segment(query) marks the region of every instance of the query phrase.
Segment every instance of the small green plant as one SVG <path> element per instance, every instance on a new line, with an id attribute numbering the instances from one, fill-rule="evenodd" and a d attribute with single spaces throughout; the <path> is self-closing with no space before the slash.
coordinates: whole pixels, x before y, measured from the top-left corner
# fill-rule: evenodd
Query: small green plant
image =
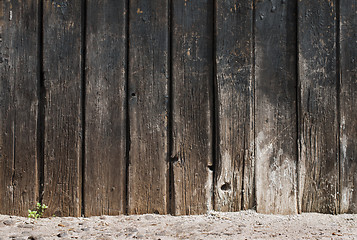
<path id="1" fill-rule="evenodd" d="M 36 209 L 37 210 L 30 210 L 29 208 L 28 213 L 29 211 L 28 217 L 33 219 L 37 219 L 42 217 L 45 211 L 45 210 L 49 207 L 44 204 L 38 203 L 37 202 Z"/>

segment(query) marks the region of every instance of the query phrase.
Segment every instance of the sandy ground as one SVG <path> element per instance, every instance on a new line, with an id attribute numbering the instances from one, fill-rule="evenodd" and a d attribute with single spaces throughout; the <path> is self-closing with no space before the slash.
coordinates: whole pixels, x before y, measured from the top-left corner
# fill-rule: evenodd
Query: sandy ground
<path id="1" fill-rule="evenodd" d="M 199 216 L 171 216 L 151 215 L 117 216 L 106 216 L 86 218 L 64 218 L 56 217 L 39 219 L 35 221 L 25 218 L 0 215 L 0 239 L 113 239 L 154 239 L 158 240 L 173 239 L 287 239 L 357 239 L 357 215 L 326 215 L 313 213 L 289 216 L 257 214 L 253 211 L 243 211 L 236 213 L 230 213 L 212 212 L 208 214 Z"/>

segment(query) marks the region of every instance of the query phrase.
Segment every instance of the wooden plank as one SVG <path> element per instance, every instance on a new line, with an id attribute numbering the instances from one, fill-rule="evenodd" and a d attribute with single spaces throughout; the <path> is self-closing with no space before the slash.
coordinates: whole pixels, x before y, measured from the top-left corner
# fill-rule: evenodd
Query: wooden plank
<path id="1" fill-rule="evenodd" d="M 86 216 L 108 214 L 112 215 L 123 214 L 125 210 L 125 194 L 126 164 L 125 160 L 126 152 L 126 32 L 126 21 L 127 7 L 125 1 L 95 0 L 88 0 L 87 5 L 87 14 L 86 69 L 86 87 L 85 160 L 84 207 Z"/>
<path id="2" fill-rule="evenodd" d="M 172 159 L 177 161 L 173 162 L 174 194 L 174 214 L 200 214 L 212 209 L 213 189 L 213 171 L 209 168 L 213 167 L 212 154 L 212 136 L 213 82 L 213 0 L 200 0 L 194 1 L 178 0 L 172 2 L 172 91 L 173 107 L 172 111 L 173 121 L 172 128 L 173 142 Z"/>
<path id="3" fill-rule="evenodd" d="M 169 59 L 168 52 L 169 40 L 168 33 L 168 1 L 150 0 L 131 0 L 129 10 L 129 37 L 130 41 L 129 46 L 129 109 L 130 131 L 130 143 L 128 181 L 128 214 L 154 213 L 167 214 L 167 208 L 168 188 L 167 184 L 168 178 L 168 143 L 167 134 L 168 120 L 167 122 L 168 98 Z"/>
<path id="4" fill-rule="evenodd" d="M 357 43 L 356 39 L 357 35 L 357 1 L 339 1 L 340 17 L 340 74 L 341 78 L 340 95 L 340 195 L 340 213 L 357 213 L 357 179 L 356 175 L 357 167 L 357 113 L 356 109 L 357 93 L 356 78 L 357 80 Z"/>
<path id="5" fill-rule="evenodd" d="M 218 127 L 219 131 L 217 138 L 217 161 L 215 179 L 215 210 L 220 211 L 237 211 L 244 209 L 252 208 L 254 204 L 254 164 L 253 157 L 255 148 L 251 148 L 254 137 L 253 108 L 254 110 L 253 85 L 253 44 L 252 40 L 253 24 L 253 10 L 252 1 L 247 0 L 238 2 L 234 0 L 228 1 L 217 1 L 216 15 L 215 20 L 216 29 L 215 33 L 216 37 L 216 69 L 217 87 Z"/>
<path id="6" fill-rule="evenodd" d="M 337 197 L 338 187 L 338 141 L 337 98 L 336 49 L 336 1 L 326 1 L 320 0 L 316 1 L 302 0 L 298 4 L 299 12 L 298 33 L 299 45 L 298 43 L 299 59 L 299 88 L 300 94 L 299 127 L 299 207 L 302 212 L 309 212 L 338 213 L 338 201 Z"/>
<path id="7" fill-rule="evenodd" d="M 296 93 L 296 1 L 257 1 L 256 5 L 255 48 L 256 64 L 255 69 L 256 77 L 255 88 L 255 126 L 256 166 L 256 191 L 257 211 L 261 213 L 288 214 L 293 214 L 297 212 L 297 176 L 296 172 L 297 158 L 297 144 Z"/>
<path id="8" fill-rule="evenodd" d="M 38 33 L 39 29 L 38 8 L 38 0 L 30 0 L 25 2 L 11 1 L 1 1 L 0 6 L 0 120 L 0 213 L 27 216 L 27 210 L 33 208 L 38 200 L 39 190 L 38 190 L 37 157 L 37 137 L 38 109 L 39 63 L 38 52 L 39 54 Z"/>
<path id="9" fill-rule="evenodd" d="M 43 202 L 50 207 L 47 212 L 48 215 L 65 216 L 81 216 L 81 146 L 82 148 L 81 133 L 82 129 L 81 124 L 81 75 L 82 71 L 81 66 L 81 1 L 73 1 L 57 0 L 55 1 L 45 0 L 43 10 L 43 62 L 45 95 L 44 154 L 44 191 Z"/>

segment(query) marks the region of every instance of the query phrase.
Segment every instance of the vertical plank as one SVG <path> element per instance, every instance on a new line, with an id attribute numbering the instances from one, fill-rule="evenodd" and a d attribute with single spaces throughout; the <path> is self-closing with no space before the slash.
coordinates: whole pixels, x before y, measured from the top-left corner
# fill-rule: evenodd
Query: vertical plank
<path id="1" fill-rule="evenodd" d="M 210 169 L 213 165 L 212 158 L 212 122 L 213 96 L 212 92 L 213 78 L 213 0 L 200 0 L 194 1 L 178 0 L 172 2 L 172 91 L 173 107 L 172 111 L 173 121 L 172 127 L 173 143 L 172 159 L 176 160 L 173 164 L 174 192 L 174 213 L 178 215 L 183 214 L 200 214 L 212 209 L 213 185 L 213 175 Z"/>
<path id="2" fill-rule="evenodd" d="M 126 164 L 125 160 L 126 152 L 126 57 L 126 1 L 96 0 L 88 0 L 87 5 L 88 12 L 86 51 L 86 96 L 85 151 L 85 160 L 84 207 L 86 216 L 107 214 L 115 215 L 125 213 L 125 194 Z"/>
<path id="3" fill-rule="evenodd" d="M 357 75 L 357 1 L 339 1 L 340 17 L 340 74 L 341 78 L 340 97 L 340 182 L 340 213 L 357 213 L 357 178 L 356 174 L 357 168 L 357 113 L 356 109 L 357 93 L 357 87 L 356 83 Z"/>
<path id="4" fill-rule="evenodd" d="M 12 1 L 1 1 L 0 6 L 0 210 L 1 214 L 28 215 L 27 210 L 34 207 L 38 198 L 37 150 L 37 137 L 38 109 L 39 63 L 38 52 L 39 52 L 38 35 L 39 28 L 38 9 L 38 0 L 31 0 L 26 2 Z"/>
<path id="5" fill-rule="evenodd" d="M 215 33 L 216 37 L 216 69 L 218 118 L 218 125 L 217 142 L 218 146 L 217 153 L 217 159 L 215 179 L 215 210 L 222 211 L 237 211 L 253 207 L 254 201 L 254 164 L 253 159 L 254 149 L 250 148 L 252 140 L 254 142 L 253 107 L 254 102 L 253 95 L 253 38 L 252 34 L 253 30 L 253 9 L 252 1 L 240 1 L 231 0 L 227 1 L 217 1 L 216 13 L 216 29 Z"/>
<path id="6" fill-rule="evenodd" d="M 301 0 L 298 4 L 299 12 L 298 32 L 299 46 L 299 85 L 300 92 L 299 127 L 299 206 L 300 210 L 304 212 L 311 212 L 336 213 L 338 209 L 337 197 L 338 185 L 338 133 L 337 110 L 337 91 L 336 86 L 337 82 L 336 69 L 336 2 L 331 0 L 327 1 L 320 0 L 316 1 Z"/>
<path id="7" fill-rule="evenodd" d="M 43 202 L 49 206 L 48 215 L 65 216 L 79 216 L 81 212 L 81 131 L 81 70 L 81 27 L 81 1 L 73 1 L 57 0 L 55 1 L 45 0 L 43 10 L 43 23 L 44 27 L 43 32 L 43 63 L 45 95 L 44 152 L 44 189 Z"/>
<path id="8" fill-rule="evenodd" d="M 155 213 L 166 214 L 167 210 L 168 187 L 167 185 L 168 163 L 167 129 L 168 125 L 167 117 L 168 103 L 168 80 L 169 76 L 168 47 L 169 44 L 168 39 L 168 1 L 150 0 L 131 0 L 129 7 L 129 84 L 129 109 L 130 131 L 130 143 L 128 181 L 128 214 Z"/>
<path id="9" fill-rule="evenodd" d="M 296 88 L 296 1 L 269 1 L 256 1 L 255 38 L 255 68 L 256 74 L 255 89 L 255 121 L 256 171 L 256 191 L 257 211 L 261 213 L 288 214 L 293 214 L 297 212 L 297 177 L 296 173 L 297 157 Z"/>

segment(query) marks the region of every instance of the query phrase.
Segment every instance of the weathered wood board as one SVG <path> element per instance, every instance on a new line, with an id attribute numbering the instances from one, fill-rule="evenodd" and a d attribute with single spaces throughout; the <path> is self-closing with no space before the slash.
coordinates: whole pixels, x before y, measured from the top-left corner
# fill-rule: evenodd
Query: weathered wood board
<path id="1" fill-rule="evenodd" d="M 254 140 L 254 127 L 253 119 L 254 115 L 253 62 L 253 6 L 252 1 L 240 1 L 231 0 L 227 1 L 217 1 L 215 15 L 215 25 L 216 47 L 215 55 L 216 67 L 216 85 L 217 97 L 216 101 L 217 115 L 217 160 L 216 164 L 214 202 L 216 211 L 237 211 L 252 208 L 254 204 L 254 145 L 252 144 Z"/>
<path id="2" fill-rule="evenodd" d="M 44 189 L 43 202 L 50 207 L 47 212 L 48 215 L 64 216 L 81 216 L 81 193 L 82 129 L 82 108 L 81 104 L 82 88 L 82 55 L 82 5 L 81 1 L 73 1 L 57 0 L 55 1 L 45 0 L 43 7 L 43 62 L 45 97 L 44 110 L 45 117 L 44 128 Z"/>
<path id="3" fill-rule="evenodd" d="M 302 212 L 357 213 L 357 139 L 357 114 L 354 107 L 356 101 L 357 15 L 357 1 L 318 0 L 314 1 L 261 0 L 257 1 L 171 0 L 82 0 L 78 1 L 56 0 L 40 0 L 17 1 L 0 1 L 0 214 L 27 215 L 27 210 L 35 207 L 36 202 L 42 202 L 49 206 L 47 215 L 66 216 L 81 216 L 154 213 L 165 214 L 202 214 L 210 210 L 235 211 L 254 208 L 260 213 L 293 214 Z"/>
<path id="4" fill-rule="evenodd" d="M 357 19 L 357 1 L 339 1 L 340 31 L 340 35 L 337 43 L 340 51 L 339 52 L 340 60 L 339 64 L 340 70 L 340 91 L 339 95 L 340 119 L 340 180 L 340 213 L 357 213 L 357 126 L 357 111 L 356 107 L 357 97 Z"/>
<path id="5" fill-rule="evenodd" d="M 98 215 L 115 215 L 125 213 L 126 175 L 126 59 L 127 41 L 126 35 L 127 21 L 127 10 L 126 1 L 90 0 L 87 2 L 86 47 L 86 66 L 85 129 L 84 204 L 84 212 L 85 216 Z"/>
<path id="6" fill-rule="evenodd" d="M 257 1 L 255 7 L 255 124 L 255 149 L 256 153 L 255 172 L 257 211 L 261 213 L 282 214 L 293 214 L 297 212 L 297 175 L 296 171 L 297 161 L 297 145 L 296 76 L 296 1 Z"/>
<path id="7" fill-rule="evenodd" d="M 213 113 L 213 35 L 214 17 L 212 0 L 200 0 L 194 1 L 178 0 L 172 2 L 172 117 L 172 145 L 171 160 L 173 161 L 174 197 L 174 214 L 178 215 L 185 214 L 202 214 L 213 208 L 213 167 Z"/>
<path id="8" fill-rule="evenodd" d="M 128 181 L 128 214 L 154 213 L 167 214 L 168 185 L 168 117 L 169 47 L 169 6 L 168 1 L 150 0 L 131 0 L 129 7 L 129 55 L 128 104 L 130 128 L 130 139 Z"/>
<path id="9" fill-rule="evenodd" d="M 38 39 L 39 33 L 38 0 L 30 0 L 25 2 L 13 1 L 1 1 L 0 6 L 0 214 L 22 215 L 24 216 L 28 214 L 27 210 L 33 208 L 38 200 L 39 192 L 38 165 L 37 167 L 38 155 L 38 112 L 39 90 L 39 43 Z"/>
<path id="10" fill-rule="evenodd" d="M 337 1 L 316 1 L 300 0 L 298 4 L 299 11 L 298 22 L 299 82 L 300 101 L 299 116 L 299 211 L 306 212 L 313 212 L 334 213 L 338 213 L 338 199 L 337 195 L 339 180 L 338 139 L 337 83 L 336 58 L 336 5 Z"/>

